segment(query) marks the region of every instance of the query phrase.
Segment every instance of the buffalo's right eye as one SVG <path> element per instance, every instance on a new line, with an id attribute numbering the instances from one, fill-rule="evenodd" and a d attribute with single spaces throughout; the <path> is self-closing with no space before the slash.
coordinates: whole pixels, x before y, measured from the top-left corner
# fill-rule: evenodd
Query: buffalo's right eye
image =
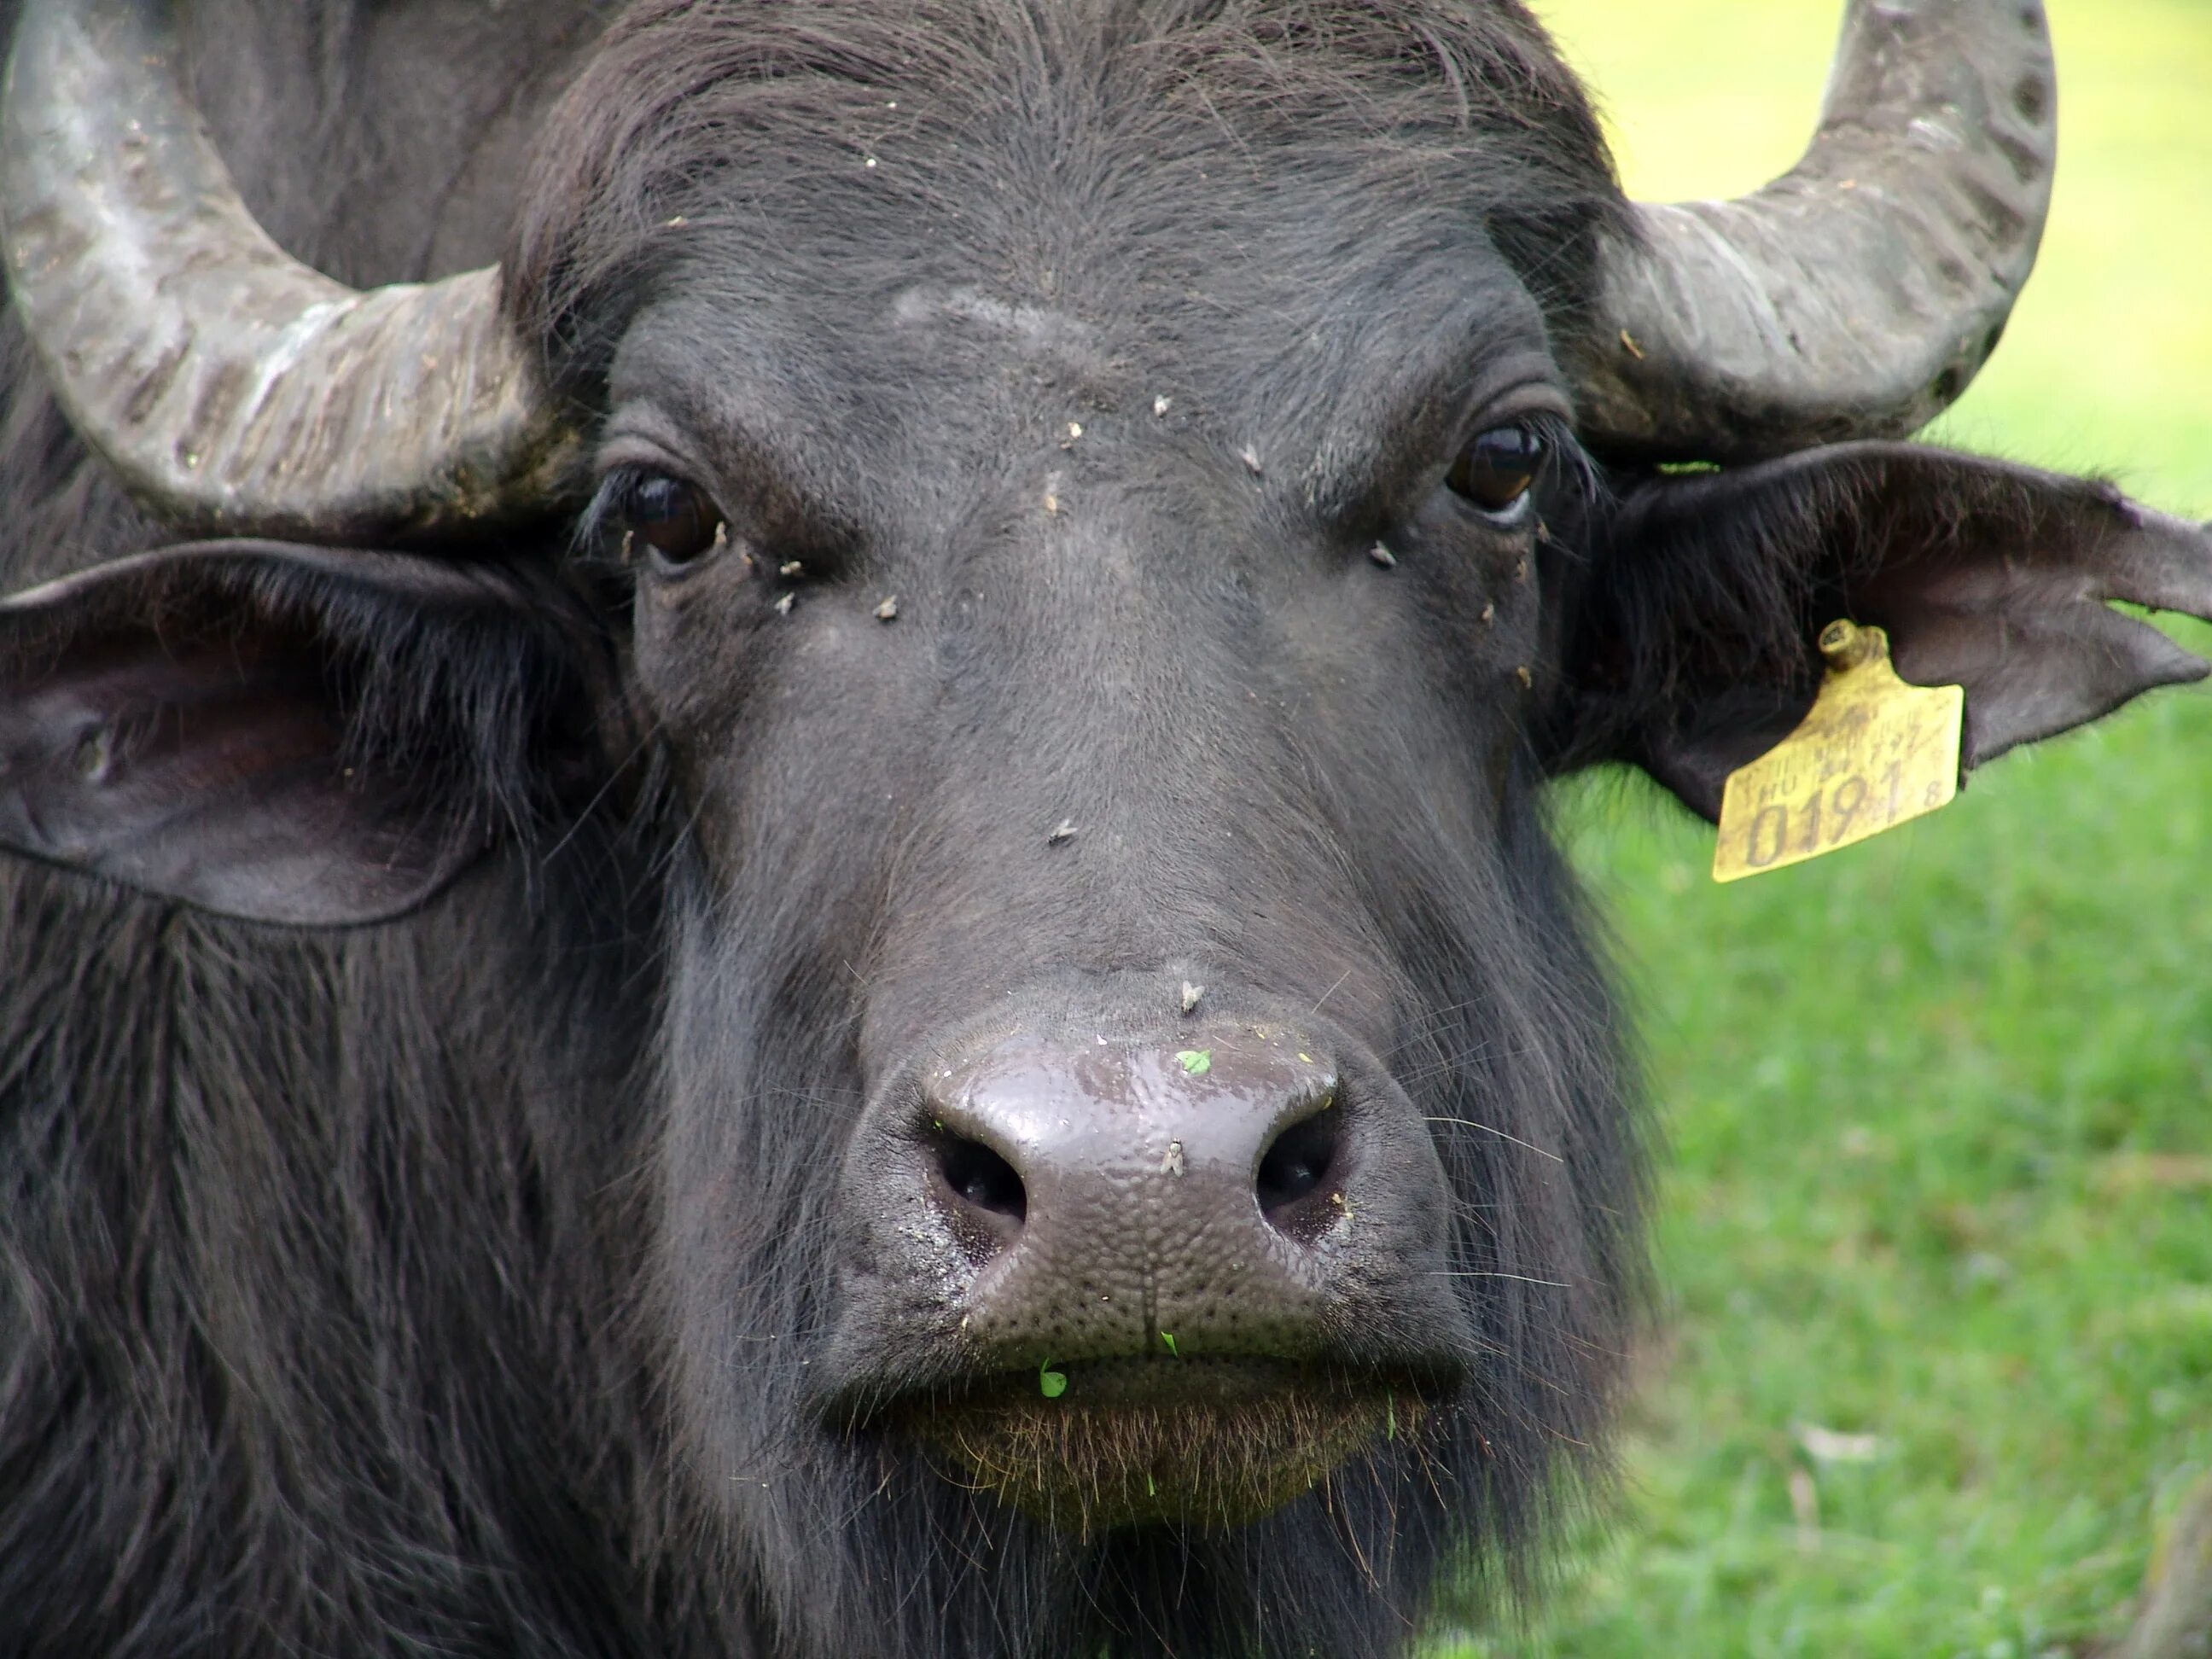
<path id="1" fill-rule="evenodd" d="M 623 520 L 630 535 L 650 548 L 662 562 L 672 567 L 688 565 L 707 554 L 724 539 L 723 518 L 710 498 L 699 487 L 667 475 L 648 474 L 638 478 L 627 493 Z"/>

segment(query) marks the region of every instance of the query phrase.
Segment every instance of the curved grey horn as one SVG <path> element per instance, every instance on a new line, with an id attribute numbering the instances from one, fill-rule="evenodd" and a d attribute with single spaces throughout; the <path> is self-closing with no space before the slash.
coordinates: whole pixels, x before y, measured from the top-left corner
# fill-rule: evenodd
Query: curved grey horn
<path id="1" fill-rule="evenodd" d="M 2057 87 L 2041 0 L 1850 0 L 1817 133 L 1797 167 L 1759 191 L 1734 201 L 1638 207 L 1638 238 L 1606 246 L 1597 316 L 1576 368 L 1583 434 L 1605 453 L 1656 459 L 1744 460 L 1852 437 L 1902 436 L 1925 423 L 1958 396 L 1988 356 L 2031 270 L 2047 212 L 2055 156 Z"/>
<path id="2" fill-rule="evenodd" d="M 533 366 L 498 311 L 496 269 L 358 293 L 286 255 L 252 219 L 185 89 L 179 44 L 167 0 L 31 0 L 24 7 L 0 105 L 0 209 L 11 293 L 33 345 L 70 422 L 151 512 L 183 529 L 211 535 L 259 534 L 318 540 L 434 534 L 469 521 L 514 515 L 545 501 L 569 447 Z"/>

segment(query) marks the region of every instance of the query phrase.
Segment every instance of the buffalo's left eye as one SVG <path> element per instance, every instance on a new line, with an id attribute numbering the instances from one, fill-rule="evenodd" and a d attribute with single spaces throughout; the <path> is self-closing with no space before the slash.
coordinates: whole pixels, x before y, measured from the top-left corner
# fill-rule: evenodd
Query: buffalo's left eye
<path id="1" fill-rule="evenodd" d="M 1502 515 L 1511 513 L 1526 498 L 1543 465 L 1547 447 L 1541 435 L 1525 425 L 1493 428 L 1479 434 L 1462 453 L 1447 477 L 1449 487 L 1486 514 Z"/>

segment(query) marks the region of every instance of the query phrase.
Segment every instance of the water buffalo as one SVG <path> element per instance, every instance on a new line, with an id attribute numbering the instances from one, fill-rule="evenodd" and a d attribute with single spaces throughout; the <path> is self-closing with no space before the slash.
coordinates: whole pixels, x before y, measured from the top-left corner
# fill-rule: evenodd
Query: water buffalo
<path id="1" fill-rule="evenodd" d="M 2039 238 L 2053 160 L 2055 85 L 2035 0 L 1863 0 L 1850 11 L 1820 133 L 1798 169 L 1743 201 L 1652 209 L 1624 198 L 1583 92 L 1516 0 L 24 0 L 0 120 L 0 198 L 10 292 L 0 431 L 0 1650 L 19 1654 L 1370 1655 L 1406 1650 L 1442 1583 L 1528 1577 L 1553 1519 L 1596 1479 L 1643 1278 L 1640 1126 L 1617 1012 L 1541 811 L 1547 781 L 1606 761 L 1640 765 L 1699 811 L 1809 704 L 1829 619 L 1886 626 L 1908 678 L 1966 686 L 1967 766 L 2207 669 L 2108 599 L 2212 614 L 2212 538 L 2093 484 L 1899 442 L 1959 392 L 1993 347 Z"/>

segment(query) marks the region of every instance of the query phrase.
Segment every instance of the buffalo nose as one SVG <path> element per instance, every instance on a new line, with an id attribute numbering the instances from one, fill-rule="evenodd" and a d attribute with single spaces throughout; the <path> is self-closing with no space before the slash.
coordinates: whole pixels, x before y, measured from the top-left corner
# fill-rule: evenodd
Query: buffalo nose
<path id="1" fill-rule="evenodd" d="M 1016 1239 L 1027 1220 L 1033 1182 L 1062 1211 L 1073 1203 L 1083 1224 L 1109 1228 L 1141 1219 L 1146 1189 L 1197 1180 L 1211 1197 L 1242 1184 L 1267 1225 L 1292 1237 L 1311 1234 L 1314 1206 L 1305 1202 L 1330 1175 L 1337 1153 L 1336 1079 L 1309 1048 L 1254 1053 L 1254 1045 L 1058 1051 L 1034 1042 L 1006 1045 L 967 1067 L 940 1069 L 926 1094 L 939 1190 L 970 1227 L 1003 1243 Z"/>
<path id="2" fill-rule="evenodd" d="M 1319 1045 L 1287 1032 L 1243 1030 L 1190 1032 L 1161 1043 L 1011 1038 L 929 1071 L 921 1080 L 920 1119 L 899 1164 L 919 1183 L 965 1262 L 961 1322 L 969 1341 L 1015 1356 L 1048 1352 L 1056 1358 L 1206 1351 L 1295 1355 L 1320 1340 L 1327 1303 L 1328 1243 L 1358 1209 L 1362 1138 L 1333 1062 Z"/>

